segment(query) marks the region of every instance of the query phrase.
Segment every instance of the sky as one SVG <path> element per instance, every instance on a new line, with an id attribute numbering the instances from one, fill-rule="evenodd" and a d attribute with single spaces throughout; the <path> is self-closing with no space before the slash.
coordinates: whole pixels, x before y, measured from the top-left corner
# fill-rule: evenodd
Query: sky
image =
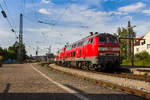
<path id="1" fill-rule="evenodd" d="M 110 33 L 112 34 L 117 32 L 117 27 L 126 27 L 129 20 L 131 21 L 131 25 L 136 26 L 134 30 L 137 34 L 137 36 L 142 36 L 146 34 L 146 33 L 150 31 L 150 0 L 0 0 L 1 7 L 0 9 L 5 11 L 11 24 L 11 27 L 7 20 L 0 13 L 0 46 L 6 48 L 12 45 L 17 41 L 15 33 L 11 32 L 11 28 L 15 29 L 17 36 L 19 33 L 19 19 L 20 13 L 23 13 L 23 41 L 26 46 L 27 54 L 30 55 L 35 55 L 35 51 L 39 48 L 39 55 L 43 55 L 48 52 L 50 47 L 52 53 L 56 53 L 58 49 L 60 49 L 67 43 L 72 43 L 84 37 L 89 35 L 89 32 Z"/>

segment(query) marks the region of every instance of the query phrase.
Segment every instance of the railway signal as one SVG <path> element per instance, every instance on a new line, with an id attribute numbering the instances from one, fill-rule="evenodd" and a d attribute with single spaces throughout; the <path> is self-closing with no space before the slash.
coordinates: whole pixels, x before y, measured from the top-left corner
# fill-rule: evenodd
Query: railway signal
<path id="1" fill-rule="evenodd" d="M 144 44 L 145 43 L 145 39 L 138 39 L 133 37 L 133 34 L 131 37 L 131 33 L 130 29 L 135 27 L 137 26 L 132 26 L 130 25 L 130 21 L 128 21 L 128 37 L 127 38 L 121 37 L 119 39 L 120 42 L 123 38 L 124 39 L 128 40 L 127 54 L 129 60 L 130 55 L 132 57 L 131 61 L 133 68 L 134 66 L 134 40 L 144 40 Z"/>

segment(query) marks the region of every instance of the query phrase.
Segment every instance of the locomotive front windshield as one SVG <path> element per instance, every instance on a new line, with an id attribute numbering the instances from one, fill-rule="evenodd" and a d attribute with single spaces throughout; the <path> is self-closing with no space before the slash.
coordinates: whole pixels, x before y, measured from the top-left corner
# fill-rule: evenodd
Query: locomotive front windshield
<path id="1" fill-rule="evenodd" d="M 115 39 L 117 38 L 113 36 L 101 35 L 99 37 L 99 42 L 104 43 L 109 43 L 107 42 L 112 43 L 118 43 L 117 39 Z"/>
<path id="2" fill-rule="evenodd" d="M 99 42 L 101 42 L 106 43 L 107 41 L 107 37 L 105 36 L 99 36 Z"/>
<path id="3" fill-rule="evenodd" d="M 115 38 L 117 37 L 111 36 L 109 38 L 109 42 L 112 43 L 118 43 L 117 39 Z"/>

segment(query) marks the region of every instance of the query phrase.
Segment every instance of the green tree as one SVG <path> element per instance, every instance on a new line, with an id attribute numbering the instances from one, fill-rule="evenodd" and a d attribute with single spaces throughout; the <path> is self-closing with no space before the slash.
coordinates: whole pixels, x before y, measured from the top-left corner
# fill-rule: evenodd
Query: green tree
<path id="1" fill-rule="evenodd" d="M 8 47 L 9 58 L 14 59 L 15 59 L 16 61 L 18 52 L 18 48 L 15 44 L 12 46 Z"/>
<path id="2" fill-rule="evenodd" d="M 4 48 L 4 49 L 0 47 L 0 56 L 3 56 L 4 60 L 11 59 L 17 60 L 18 54 L 18 49 L 19 47 L 14 44 L 14 45 L 8 47 L 8 49 Z M 24 44 L 20 45 L 22 46 L 23 57 L 23 61 L 25 61 L 27 57 L 26 53 L 25 46 Z"/>
<path id="3" fill-rule="evenodd" d="M 126 58 L 127 58 L 127 48 L 128 40 L 127 39 L 123 39 L 120 41 L 120 45 L 121 49 L 120 51 L 121 53 L 121 57 Z M 128 29 L 127 29 L 123 27 L 118 27 L 117 32 L 118 33 L 114 33 L 115 36 L 119 38 L 122 37 L 123 38 L 127 38 L 128 36 Z M 131 28 L 130 29 L 131 37 L 135 37 L 136 36 L 136 32 Z"/>
<path id="4" fill-rule="evenodd" d="M 25 49 L 25 45 L 24 44 L 20 45 L 22 46 L 23 57 L 23 61 L 24 61 L 29 57 L 25 54 L 27 53 Z"/>

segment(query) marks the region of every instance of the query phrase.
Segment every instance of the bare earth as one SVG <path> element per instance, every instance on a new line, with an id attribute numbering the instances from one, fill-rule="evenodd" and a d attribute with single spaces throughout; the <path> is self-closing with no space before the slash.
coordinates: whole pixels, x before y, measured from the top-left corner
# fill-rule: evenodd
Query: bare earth
<path id="1" fill-rule="evenodd" d="M 108 88 L 83 80 L 81 80 L 72 76 L 71 76 L 54 71 L 51 70 L 45 67 L 41 67 L 36 65 L 26 64 L 7 64 L 0 68 L 0 100 L 146 100 L 143 98 L 131 95 L 112 89 Z"/>

